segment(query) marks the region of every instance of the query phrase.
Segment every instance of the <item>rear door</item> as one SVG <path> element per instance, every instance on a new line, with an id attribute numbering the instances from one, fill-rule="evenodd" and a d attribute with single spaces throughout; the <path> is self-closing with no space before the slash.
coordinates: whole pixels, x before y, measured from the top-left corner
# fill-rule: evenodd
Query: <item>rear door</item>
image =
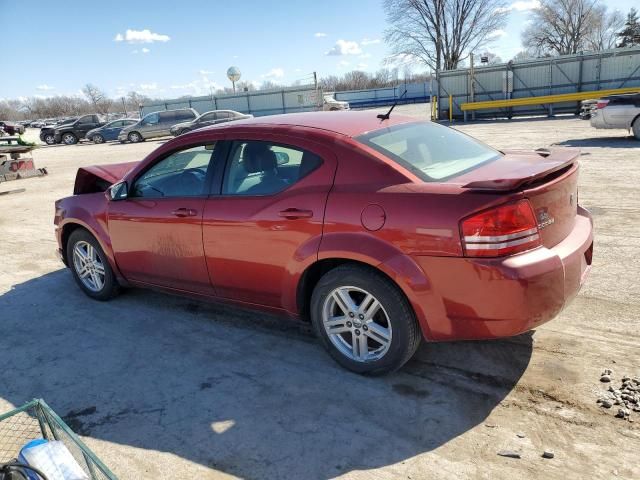
<path id="1" fill-rule="evenodd" d="M 640 96 L 626 95 L 627 96 L 611 97 L 608 104 L 602 110 L 603 117 L 606 124 L 609 126 L 617 128 L 629 128 L 633 119 L 640 111 Z"/>
<path id="2" fill-rule="evenodd" d="M 226 167 L 221 191 L 207 199 L 203 219 L 203 236 L 206 261 L 217 295 L 238 301 L 286 309 L 282 296 L 288 280 L 305 258 L 316 257 L 322 234 L 325 203 L 334 178 L 337 163 L 334 153 L 311 142 L 292 144 L 292 137 L 283 138 L 252 133 L 234 141 L 227 142 Z"/>
<path id="3" fill-rule="evenodd" d="M 217 160 L 215 142 L 181 148 L 161 157 L 131 183 L 127 199 L 110 202 L 108 214 L 109 231 L 117 264 L 123 275 L 129 280 L 190 292 L 209 295 L 213 294 L 205 260 L 202 239 L 202 218 L 206 199 Z"/>

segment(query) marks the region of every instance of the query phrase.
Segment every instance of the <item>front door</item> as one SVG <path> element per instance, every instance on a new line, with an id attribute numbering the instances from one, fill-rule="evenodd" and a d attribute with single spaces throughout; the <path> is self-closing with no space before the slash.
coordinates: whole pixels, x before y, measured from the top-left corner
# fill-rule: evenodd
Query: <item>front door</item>
<path id="1" fill-rule="evenodd" d="M 310 256 L 316 257 L 322 234 L 325 203 L 334 178 L 336 163 L 333 153 L 318 146 L 313 150 L 288 144 L 276 139 L 261 137 L 261 141 L 246 139 L 228 143 L 225 173 L 220 194 L 207 198 L 203 220 L 203 237 L 205 254 L 209 272 L 218 296 L 239 301 L 281 308 L 286 280 L 301 259 Z"/>
<path id="2" fill-rule="evenodd" d="M 110 235 L 117 265 L 126 279 L 179 290 L 205 294 L 213 294 L 205 260 L 202 239 L 202 219 L 206 197 L 215 160 L 215 144 L 180 149 L 161 158 L 134 180 L 126 199 L 110 202 L 108 217 Z"/>

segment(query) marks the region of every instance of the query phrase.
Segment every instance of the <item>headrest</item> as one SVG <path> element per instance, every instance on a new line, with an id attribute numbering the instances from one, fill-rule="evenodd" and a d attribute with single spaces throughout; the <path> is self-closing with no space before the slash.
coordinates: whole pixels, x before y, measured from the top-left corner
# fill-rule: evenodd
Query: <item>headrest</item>
<path id="1" fill-rule="evenodd" d="M 248 173 L 265 172 L 271 171 L 275 169 L 277 165 L 277 158 L 274 152 L 269 149 L 267 144 L 260 142 L 251 142 L 246 145 L 243 154 L 243 164 L 245 169 Z"/>

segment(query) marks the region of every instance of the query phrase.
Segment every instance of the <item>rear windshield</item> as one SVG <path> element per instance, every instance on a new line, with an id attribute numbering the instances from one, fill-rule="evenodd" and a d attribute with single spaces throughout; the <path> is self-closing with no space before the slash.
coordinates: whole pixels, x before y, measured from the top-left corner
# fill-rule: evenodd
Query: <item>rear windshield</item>
<path id="1" fill-rule="evenodd" d="M 500 157 L 500 152 L 462 133 L 450 128 L 430 122 L 421 122 L 393 126 L 378 130 L 356 137 L 357 140 L 371 147 L 405 167 L 424 181 L 440 181 L 465 173 Z"/>

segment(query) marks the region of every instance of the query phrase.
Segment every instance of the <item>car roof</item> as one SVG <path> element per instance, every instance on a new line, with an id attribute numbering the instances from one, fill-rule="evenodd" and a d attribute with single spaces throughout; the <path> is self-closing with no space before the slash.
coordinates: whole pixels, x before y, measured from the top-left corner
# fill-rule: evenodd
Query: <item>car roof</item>
<path id="1" fill-rule="evenodd" d="M 281 126 L 286 127 L 303 127 L 323 130 L 351 137 L 357 136 L 375 130 L 405 123 L 420 121 L 416 118 L 407 116 L 391 114 L 389 119 L 383 121 L 377 117 L 378 111 L 372 110 L 359 111 L 309 112 L 273 115 L 239 120 L 229 123 L 215 125 L 199 130 L 228 129 L 235 129 L 239 127 Z"/>

